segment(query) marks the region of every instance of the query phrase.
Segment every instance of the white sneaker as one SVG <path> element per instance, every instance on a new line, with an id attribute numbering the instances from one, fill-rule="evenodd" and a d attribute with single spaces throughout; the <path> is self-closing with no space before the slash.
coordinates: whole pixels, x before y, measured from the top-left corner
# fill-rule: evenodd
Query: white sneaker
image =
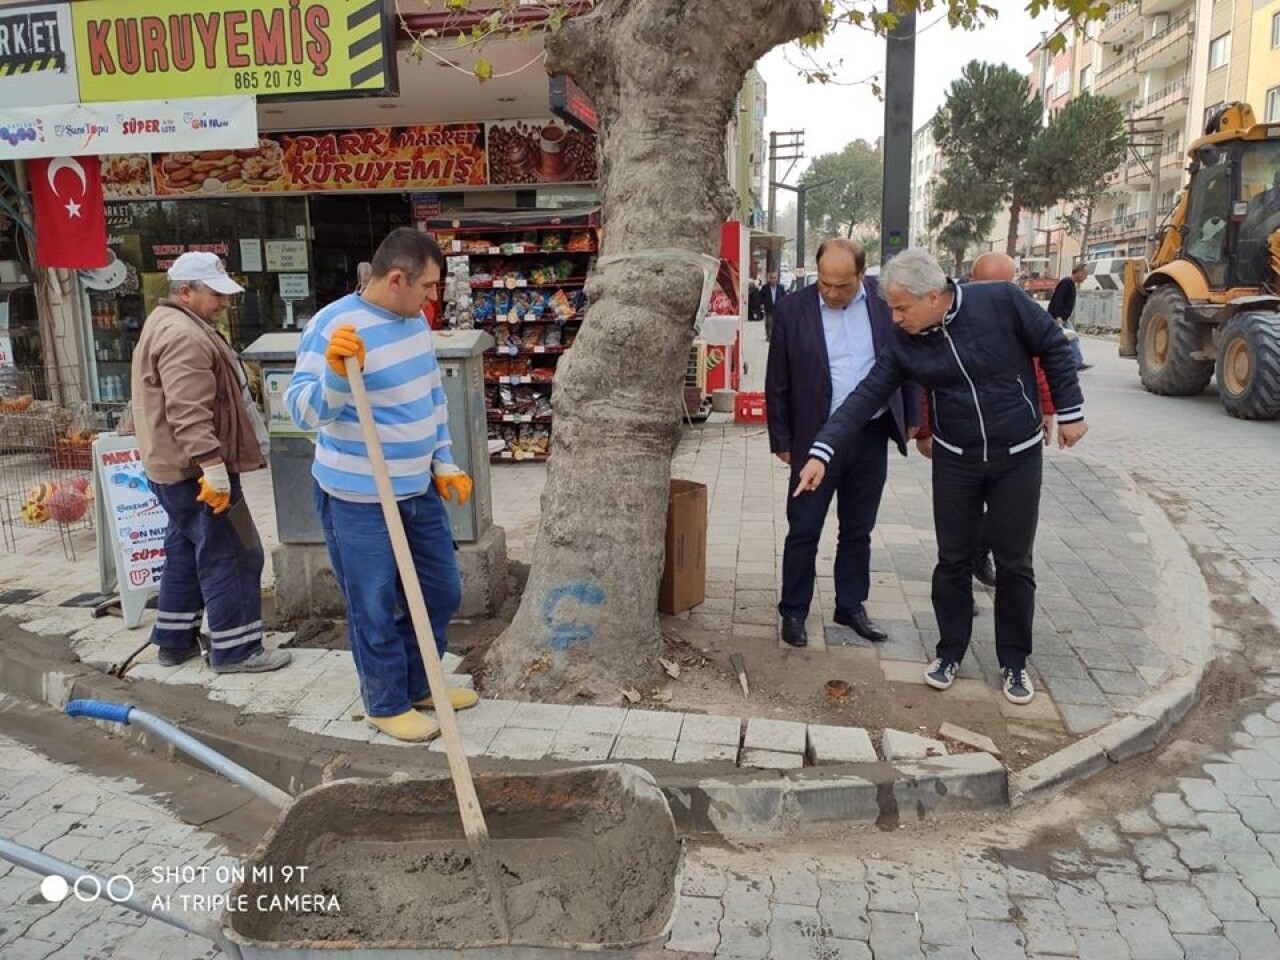
<path id="1" fill-rule="evenodd" d="M 1004 668 L 1002 671 L 1004 696 L 1012 703 L 1021 705 L 1028 703 L 1033 699 L 1035 691 L 1029 675 L 1025 669 Z"/>

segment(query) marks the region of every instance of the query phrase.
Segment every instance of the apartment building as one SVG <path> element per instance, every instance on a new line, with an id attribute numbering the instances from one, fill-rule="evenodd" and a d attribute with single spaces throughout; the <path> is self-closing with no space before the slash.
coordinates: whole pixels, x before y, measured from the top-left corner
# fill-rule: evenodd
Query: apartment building
<path id="1" fill-rule="evenodd" d="M 1280 0 L 1252 0 L 1253 18 L 1251 30 L 1250 51 L 1247 73 L 1247 99 L 1254 107 L 1259 119 L 1269 122 L 1280 122 Z"/>
<path id="2" fill-rule="evenodd" d="M 912 143 L 912 165 L 911 170 L 909 235 L 912 246 L 924 246 L 936 254 L 942 253 L 935 248 L 933 241 L 936 233 L 929 225 L 934 211 L 933 200 L 938 178 L 944 168 L 944 160 L 932 136 L 932 117 L 914 132 Z"/>
<path id="3" fill-rule="evenodd" d="M 1077 74 L 1077 88 L 1118 99 L 1135 134 L 1125 164 L 1111 176 L 1111 189 L 1094 211 L 1085 258 L 1146 255 L 1151 236 L 1172 210 L 1185 175 L 1186 145 L 1203 127 L 1203 108 L 1192 109 L 1197 96 L 1196 71 L 1197 24 L 1205 22 L 1198 6 L 1213 5 L 1212 0 L 1133 0 L 1113 7 L 1105 18 L 1077 41 L 1090 69 Z M 1253 0 L 1222 0 L 1217 6 L 1230 7 L 1233 2 L 1249 3 Z"/>

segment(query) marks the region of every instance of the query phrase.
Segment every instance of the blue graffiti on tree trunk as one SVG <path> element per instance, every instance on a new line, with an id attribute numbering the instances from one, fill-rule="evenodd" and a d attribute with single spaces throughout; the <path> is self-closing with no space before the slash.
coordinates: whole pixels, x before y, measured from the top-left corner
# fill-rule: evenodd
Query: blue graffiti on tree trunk
<path id="1" fill-rule="evenodd" d="M 598 607 L 605 601 L 605 592 L 596 582 L 581 580 L 561 585 L 548 591 L 542 607 L 542 618 L 550 638 L 550 645 L 555 649 L 564 650 L 574 645 L 591 639 L 594 630 L 590 624 L 576 621 L 577 607 L 584 606 Z"/>

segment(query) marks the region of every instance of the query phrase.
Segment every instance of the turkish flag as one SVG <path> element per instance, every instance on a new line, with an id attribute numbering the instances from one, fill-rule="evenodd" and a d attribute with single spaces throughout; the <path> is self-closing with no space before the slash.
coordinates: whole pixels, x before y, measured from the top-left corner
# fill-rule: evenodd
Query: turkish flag
<path id="1" fill-rule="evenodd" d="M 33 197 L 37 243 L 37 262 L 40 266 L 76 269 L 91 269 L 107 266 L 109 259 L 100 159 L 95 155 L 77 158 L 35 159 L 27 161 Z"/>

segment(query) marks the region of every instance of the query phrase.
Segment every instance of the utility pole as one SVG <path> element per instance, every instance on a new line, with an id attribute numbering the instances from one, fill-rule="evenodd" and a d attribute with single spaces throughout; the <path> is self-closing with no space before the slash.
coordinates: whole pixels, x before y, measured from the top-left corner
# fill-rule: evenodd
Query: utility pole
<path id="1" fill-rule="evenodd" d="M 884 89 L 884 165 L 881 225 L 881 264 L 887 263 L 891 257 L 909 246 L 910 180 L 912 164 L 913 113 L 916 17 L 913 12 L 901 16 L 887 37 Z"/>
<path id="2" fill-rule="evenodd" d="M 790 160 L 793 164 L 804 156 L 804 131 L 771 131 L 770 135 L 767 228 L 770 233 L 776 233 L 776 214 L 777 160 Z M 768 253 L 767 271 L 773 272 L 779 270 L 778 255 L 771 246 Z M 789 166 L 787 173 L 791 170 Z"/>
<path id="3" fill-rule="evenodd" d="M 1159 221 L 1160 171 L 1162 158 L 1164 117 L 1152 117 L 1139 120 L 1131 119 L 1127 120 L 1129 149 L 1135 159 L 1149 172 L 1151 179 L 1146 237 L 1148 258 L 1152 258 L 1159 243 L 1158 231 Z"/>

